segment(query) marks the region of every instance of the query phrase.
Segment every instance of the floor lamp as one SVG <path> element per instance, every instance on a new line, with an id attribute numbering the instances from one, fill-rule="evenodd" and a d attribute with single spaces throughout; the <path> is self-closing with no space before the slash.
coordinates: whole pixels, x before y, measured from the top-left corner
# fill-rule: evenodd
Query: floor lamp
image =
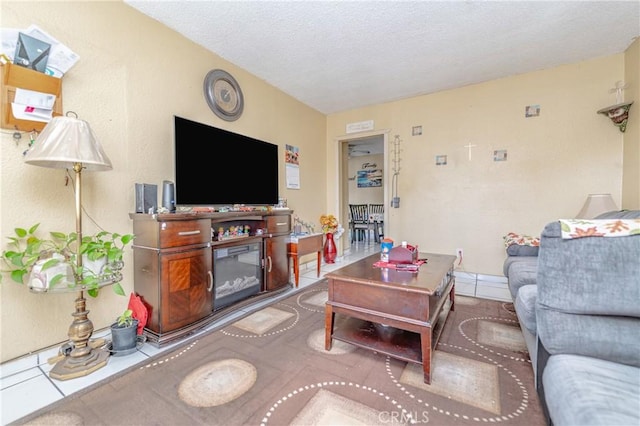
<path id="1" fill-rule="evenodd" d="M 75 208 L 78 255 L 76 257 L 77 266 L 82 267 L 82 257 L 78 254 L 82 238 L 82 185 L 81 178 L 83 169 L 89 171 L 103 171 L 112 169 L 111 163 L 96 138 L 87 122 L 70 116 L 57 116 L 50 121 L 37 138 L 33 146 L 25 155 L 25 163 L 44 167 L 72 169 L 75 173 Z M 56 364 L 50 372 L 50 377 L 61 380 L 70 379 L 87 375 L 106 365 L 110 354 L 105 350 L 92 349 L 88 342 L 94 330 L 92 322 L 88 318 L 83 288 L 80 288 L 78 297 L 75 301 L 75 312 L 71 315 L 75 318 L 69 328 L 68 335 L 73 347 L 70 354 Z M 75 279 L 81 280 L 82 276 Z"/>

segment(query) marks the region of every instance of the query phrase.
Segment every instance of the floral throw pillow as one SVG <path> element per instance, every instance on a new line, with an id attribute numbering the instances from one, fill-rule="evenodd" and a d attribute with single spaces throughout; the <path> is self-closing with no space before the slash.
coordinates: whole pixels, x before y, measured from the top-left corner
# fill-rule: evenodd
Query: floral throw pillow
<path id="1" fill-rule="evenodd" d="M 507 253 L 510 256 L 538 256 L 540 241 L 539 237 L 534 237 L 511 232 L 503 237 Z"/>

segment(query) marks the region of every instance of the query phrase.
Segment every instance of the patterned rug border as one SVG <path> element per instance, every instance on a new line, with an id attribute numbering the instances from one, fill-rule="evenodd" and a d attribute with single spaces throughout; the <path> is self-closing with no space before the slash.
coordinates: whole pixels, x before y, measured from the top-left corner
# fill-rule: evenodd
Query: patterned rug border
<path id="1" fill-rule="evenodd" d="M 310 403 L 321 389 L 330 390 L 331 400 L 369 409 L 351 410 L 337 407 L 329 410 L 335 421 L 359 422 L 379 416 L 377 424 L 400 424 L 466 422 L 499 422 L 516 425 L 544 425 L 544 418 L 533 385 L 533 375 L 528 357 L 499 346 L 492 346 L 490 324 L 519 326 L 503 302 L 471 298 L 468 305 L 462 302 L 450 314 L 434 355 L 464 359 L 496 368 L 495 384 L 499 386 L 497 406 L 489 411 L 473 406 L 473 396 L 455 397 L 455 382 L 444 394 L 419 382 L 403 382 L 401 377 L 408 366 L 421 373 L 419 366 L 346 344 L 352 350 L 341 351 L 335 341 L 335 353 L 325 352 L 323 344 L 324 312 L 317 293 L 327 290 L 327 280 L 322 280 L 309 286 L 277 297 L 236 317 L 223 316 L 216 326 L 185 339 L 165 352 L 154 355 L 116 374 L 18 420 L 15 424 L 38 424 L 39 420 L 52 422 L 65 414 L 84 413 L 80 420 L 86 424 L 113 424 L 106 420 L 108 409 L 95 406 L 96 395 L 104 396 L 107 389 L 131 384 L 141 392 L 148 391 L 154 407 L 147 418 L 140 412 L 127 421 L 133 424 L 155 423 L 161 418 L 179 424 L 272 425 L 289 424 L 296 419 L 307 419 L 309 425 L 328 421 L 325 414 L 317 412 Z M 233 325 L 265 309 L 278 317 L 272 325 L 258 334 Z M 225 381 L 233 382 L 235 373 L 244 378 L 239 390 L 233 384 L 227 389 L 236 391 L 226 396 L 222 391 Z M 476 376 L 474 372 L 453 369 L 446 374 Z M 510 329 L 507 337 L 497 328 L 498 338 L 512 338 Z M 487 321 L 482 331 L 477 325 L 482 321 Z M 468 386 L 461 376 L 459 386 Z M 312 334 L 318 342 L 310 342 Z M 304 299 L 314 299 L 307 305 Z M 179 385 L 180 398 L 176 393 Z"/>

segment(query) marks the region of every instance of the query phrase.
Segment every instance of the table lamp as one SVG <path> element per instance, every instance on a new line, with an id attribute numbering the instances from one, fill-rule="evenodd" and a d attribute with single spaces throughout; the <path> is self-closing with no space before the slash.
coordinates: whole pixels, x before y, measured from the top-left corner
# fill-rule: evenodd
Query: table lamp
<path id="1" fill-rule="evenodd" d="M 47 125 L 36 139 L 33 146 L 25 155 L 25 163 L 42 167 L 72 169 L 75 173 L 75 182 L 74 186 L 76 226 L 78 253 L 82 242 L 82 189 L 81 178 L 83 169 L 89 171 L 112 170 L 111 162 L 104 152 L 87 122 L 67 115 L 54 117 Z M 93 324 L 89 319 L 82 287 L 75 302 L 75 312 L 71 315 L 75 318 L 69 328 L 68 335 L 73 347 L 70 354 L 56 364 L 50 372 L 50 377 L 63 380 L 84 376 L 106 365 L 110 354 L 105 350 L 92 349 L 88 342 L 93 332 Z M 78 254 L 76 260 L 78 268 L 82 266 L 82 257 Z"/>
<path id="2" fill-rule="evenodd" d="M 606 212 L 618 210 L 616 205 L 612 198 L 611 194 L 589 194 L 582 208 L 575 218 L 581 219 L 592 219 L 601 214 Z"/>

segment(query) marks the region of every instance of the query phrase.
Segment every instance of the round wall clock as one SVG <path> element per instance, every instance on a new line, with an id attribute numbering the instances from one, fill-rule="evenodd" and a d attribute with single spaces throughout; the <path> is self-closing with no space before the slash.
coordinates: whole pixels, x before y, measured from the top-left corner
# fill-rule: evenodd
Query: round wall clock
<path id="1" fill-rule="evenodd" d="M 219 117 L 227 121 L 235 121 L 240 117 L 243 111 L 244 103 L 243 95 L 239 85 L 235 79 L 225 70 L 215 69 L 208 72 L 204 80 L 204 93 L 207 103 L 212 111 Z"/>

